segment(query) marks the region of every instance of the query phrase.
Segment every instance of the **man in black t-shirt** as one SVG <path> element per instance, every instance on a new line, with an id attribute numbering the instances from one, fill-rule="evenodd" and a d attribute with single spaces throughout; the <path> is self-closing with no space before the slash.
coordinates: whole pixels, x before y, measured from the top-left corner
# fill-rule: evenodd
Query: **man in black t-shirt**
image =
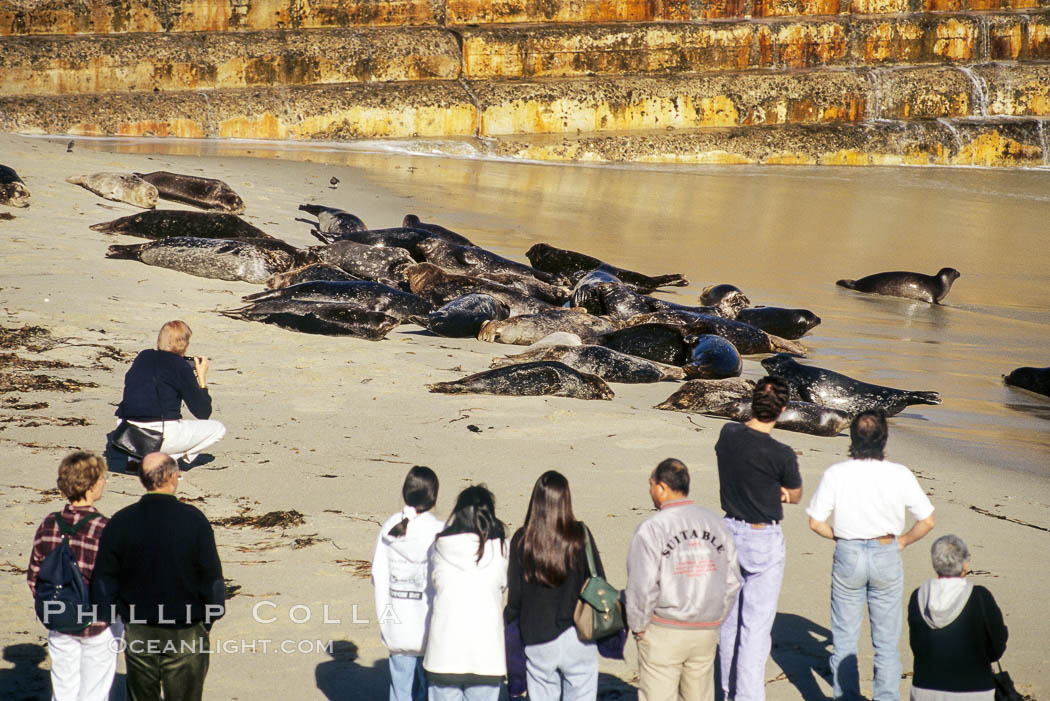
<path id="1" fill-rule="evenodd" d="M 783 517 L 782 503 L 799 503 L 802 493 L 802 482 L 795 453 L 790 447 L 773 439 L 770 434 L 778 418 L 788 403 L 789 387 L 781 378 L 767 376 L 757 382 L 752 399 L 752 418 L 745 423 L 730 423 L 723 427 L 715 447 L 719 471 L 721 505 L 726 514 L 724 521 L 735 540 L 743 584 L 732 610 L 722 625 L 720 635 L 721 681 L 726 700 L 759 701 L 765 698 L 765 666 L 771 647 L 771 631 L 784 572 L 785 548 L 780 522 Z"/>

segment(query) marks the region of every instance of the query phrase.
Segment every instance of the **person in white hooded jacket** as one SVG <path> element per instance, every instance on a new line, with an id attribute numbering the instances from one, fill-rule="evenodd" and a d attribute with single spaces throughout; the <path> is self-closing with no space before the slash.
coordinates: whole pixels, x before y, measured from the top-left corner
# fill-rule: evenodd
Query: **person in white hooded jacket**
<path id="1" fill-rule="evenodd" d="M 486 487 L 479 485 L 469 487 L 460 494 L 446 529 L 440 533 L 432 549 L 430 575 L 433 598 L 423 666 L 428 680 L 430 701 L 497 701 L 506 669 L 503 617 L 503 592 L 507 584 L 508 553 L 503 524 L 496 518 L 493 495 Z"/>
<path id="2" fill-rule="evenodd" d="M 378 538 L 372 564 L 372 577 L 375 590 L 375 600 L 382 640 L 390 652 L 389 667 L 391 679 L 389 701 L 424 701 L 428 694 L 422 663 L 430 604 L 428 585 L 429 552 L 438 533 L 445 527 L 431 512 L 438 495 L 438 477 L 429 467 L 415 466 L 408 472 L 402 490 L 405 506 L 384 523 Z"/>

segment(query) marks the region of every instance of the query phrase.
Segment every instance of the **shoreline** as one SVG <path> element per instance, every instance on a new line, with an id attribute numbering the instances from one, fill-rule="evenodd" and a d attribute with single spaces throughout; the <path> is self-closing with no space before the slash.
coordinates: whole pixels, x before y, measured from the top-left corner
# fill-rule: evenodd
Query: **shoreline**
<path id="1" fill-rule="evenodd" d="M 9 505 L 0 518 L 6 536 L 0 554 L 5 648 L 40 644 L 45 630 L 36 622 L 22 573 L 37 522 L 62 503 L 49 494 L 59 460 L 72 446 L 101 452 L 130 358 L 152 343 L 161 322 L 182 317 L 193 329 L 192 352 L 212 358 L 209 386 L 228 435 L 213 451 L 215 460 L 186 472 L 179 493 L 212 519 L 297 510 L 306 522 L 285 528 L 214 527 L 225 574 L 234 590 L 229 612 L 212 633 L 220 640 L 334 640 L 334 652 L 215 654 L 206 686 L 208 698 L 320 696 L 382 691 L 386 654 L 379 640 L 367 570 L 380 523 L 398 508 L 401 481 L 412 464 L 429 464 L 442 481 L 436 513 L 443 518 L 467 481 L 487 482 L 497 497 L 497 512 L 512 531 L 522 522 L 533 481 L 545 469 L 559 469 L 571 480 L 577 516 L 593 528 L 612 584 L 624 586 L 626 549 L 635 527 L 650 511 L 645 478 L 660 459 L 676 456 L 690 466 L 695 501 L 719 513 L 713 448 L 722 420 L 651 409 L 678 385 L 614 385 L 614 401 L 430 395 L 422 385 L 485 369 L 496 355 L 518 353 L 522 348 L 427 336 L 406 325 L 378 343 L 295 333 L 221 317 L 212 311 L 233 306 L 258 286 L 202 278 L 102 257 L 113 237 L 92 232 L 87 225 L 138 211 L 63 182 L 77 171 L 169 169 L 224 179 L 246 199 L 248 220 L 297 246 L 313 242 L 303 226 L 293 223 L 298 203 L 338 196 L 370 223 L 397 222 L 407 210 L 427 214 L 428 202 L 367 183 L 354 168 L 342 165 L 218 156 L 138 155 L 75 149 L 47 141 L 0 134 L 0 146 L 33 191 L 32 206 L 5 222 L 4 328 L 39 325 L 70 344 L 43 353 L 9 350 L 29 359 L 63 360 L 77 367 L 47 370 L 53 376 L 98 384 L 75 393 L 16 392 L 20 403 L 48 402 L 46 408 L 3 412 L 15 417 L 0 434 L 9 459 L 1 489 Z M 905 595 L 932 575 L 927 551 L 934 538 L 954 531 L 970 544 L 977 581 L 993 590 L 1012 632 L 1004 663 L 1022 692 L 1041 698 L 1050 693 L 1050 662 L 1043 651 L 1043 617 L 1029 613 L 1050 597 L 1050 583 L 1042 576 L 1050 533 L 974 511 L 972 507 L 1050 529 L 1047 480 L 1037 475 L 989 469 L 977 459 L 924 442 L 921 423 L 891 423 L 888 458 L 912 467 L 934 502 L 938 524 L 931 536 L 905 551 Z M 824 468 L 844 457 L 849 438 L 828 439 L 776 431 L 774 436 L 799 451 L 805 491 L 801 508 L 787 510 L 784 527 L 789 555 L 767 677 L 770 700 L 830 696 L 821 665 L 826 666 L 831 544 L 810 533 L 803 510 Z M 40 666 L 23 647 L 0 667 L 0 695 L 39 693 Z M 610 698 L 632 698 L 627 686 L 635 674 L 634 647 L 629 644 L 627 663 L 601 662 L 601 687 Z M 98 508 L 109 515 L 143 493 L 136 479 L 115 474 Z M 861 684 L 870 688 L 871 648 L 861 633 Z M 251 612 L 259 604 L 272 611 L 278 621 L 261 624 Z M 289 615 L 295 605 L 308 608 L 312 620 L 298 625 Z M 905 624 L 900 649 L 906 673 L 911 669 Z M 745 359 L 745 377 L 763 374 L 755 359 Z M 90 425 L 57 425 L 56 419 L 84 418 Z M 324 623 L 325 604 L 340 623 Z M 328 182 L 333 174 L 342 182 L 334 192 Z"/>

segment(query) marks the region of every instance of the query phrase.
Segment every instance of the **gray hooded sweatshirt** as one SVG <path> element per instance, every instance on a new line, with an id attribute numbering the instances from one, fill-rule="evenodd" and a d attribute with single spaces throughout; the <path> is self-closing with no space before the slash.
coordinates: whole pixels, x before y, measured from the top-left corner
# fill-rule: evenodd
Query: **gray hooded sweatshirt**
<path id="1" fill-rule="evenodd" d="M 920 614 L 928 626 L 933 629 L 943 628 L 951 624 L 960 614 L 968 602 L 973 586 L 969 581 L 961 577 L 932 578 L 926 582 L 919 588 L 917 601 Z"/>

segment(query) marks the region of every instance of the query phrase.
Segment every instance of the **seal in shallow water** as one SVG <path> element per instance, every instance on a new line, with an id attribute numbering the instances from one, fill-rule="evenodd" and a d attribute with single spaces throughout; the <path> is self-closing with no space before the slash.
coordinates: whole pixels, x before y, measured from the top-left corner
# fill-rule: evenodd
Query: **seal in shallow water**
<path id="1" fill-rule="evenodd" d="M 285 272 L 301 263 L 287 245 L 275 246 L 276 241 L 267 239 L 212 239 L 185 237 L 172 237 L 141 244 L 109 246 L 106 258 L 138 260 L 148 265 L 166 268 L 202 277 L 262 284 L 275 273 Z"/>
<path id="2" fill-rule="evenodd" d="M 558 248 L 542 243 L 533 245 L 525 254 L 534 268 L 550 273 L 564 275 L 574 280 L 581 274 L 595 270 L 599 270 L 613 275 L 623 282 L 644 292 L 650 292 L 662 286 L 685 286 L 689 283 L 683 275 L 677 274 L 650 276 L 617 267 L 585 254 Z"/>
<path id="3" fill-rule="evenodd" d="M 775 307 L 757 307 L 741 309 L 737 314 L 736 320 L 748 324 L 765 332 L 789 340 L 797 340 L 821 323 L 821 319 L 811 311 L 804 309 L 794 309 Z"/>
<path id="4" fill-rule="evenodd" d="M 666 380 L 680 380 L 685 378 L 683 370 L 674 366 L 657 363 L 598 345 L 549 345 L 529 350 L 523 353 L 496 359 L 490 365 L 494 368 L 535 361 L 554 361 L 563 363 L 578 371 L 598 376 L 607 382 L 630 383 L 650 383 Z"/>
<path id="5" fill-rule="evenodd" d="M 1021 367 L 1014 370 L 1008 375 L 1004 377 L 1004 384 L 1014 386 L 1044 395 L 1050 396 L 1050 368 Z"/>
<path id="6" fill-rule="evenodd" d="M 836 372 L 821 368 L 801 365 L 790 355 L 781 353 L 762 360 L 761 364 L 770 374 L 782 378 L 789 384 L 793 397 L 806 401 L 841 410 L 854 415 L 866 410 L 880 408 L 890 415 L 897 414 L 907 406 L 915 404 L 937 405 L 941 403 L 939 393 L 931 391 L 908 391 L 866 383 Z"/>
<path id="7" fill-rule="evenodd" d="M 835 282 L 839 286 L 866 293 L 907 298 L 935 304 L 939 304 L 949 292 L 955 280 L 961 276 L 957 269 L 945 267 L 935 275 L 931 276 L 913 272 L 896 271 L 873 274 L 857 280 L 842 279 Z"/>
<path id="8" fill-rule="evenodd" d="M 520 345 L 531 345 L 554 333 L 569 333 L 577 336 L 587 343 L 596 342 L 598 337 L 616 330 L 618 326 L 607 319 L 571 309 L 550 308 L 535 313 L 512 316 L 505 320 L 485 322 L 479 332 L 478 337 L 481 341 Z"/>
<path id="9" fill-rule="evenodd" d="M 221 180 L 162 171 L 155 171 L 150 173 L 134 173 L 138 177 L 154 186 L 161 199 L 179 202 L 206 210 L 212 210 L 236 214 L 245 211 L 245 205 L 242 199 L 228 184 Z"/>
<path id="10" fill-rule="evenodd" d="M 146 209 L 151 209 L 157 206 L 158 198 L 158 191 L 156 187 L 136 175 L 123 173 L 105 172 L 99 172 L 91 174 L 66 177 L 67 182 L 80 186 L 105 199 L 113 201 L 122 202 Z"/>
<path id="11" fill-rule="evenodd" d="M 380 340 L 401 323 L 399 319 L 382 313 L 347 304 L 290 300 L 268 300 L 251 304 L 241 308 L 219 312 L 230 318 L 266 323 L 290 330 L 323 335 L 352 336 L 369 340 Z"/>
<path id="12" fill-rule="evenodd" d="M 224 239 L 247 238 L 274 238 L 234 214 L 215 212 L 203 212 L 188 210 L 156 209 L 89 226 L 92 230 L 104 233 L 121 234 L 150 239 L 162 239 L 168 237 L 186 237 Z"/>
<path id="13" fill-rule="evenodd" d="M 541 361 L 509 366 L 485 371 L 454 381 L 427 385 L 431 392 L 455 394 L 470 393 L 524 396 L 561 396 L 583 399 L 608 400 L 613 398 L 614 394 L 605 381 L 596 376 L 579 372 L 560 362 Z"/>
<path id="14" fill-rule="evenodd" d="M 31 194 L 29 190 L 14 169 L 0 164 L 0 204 L 15 207 L 28 207 Z"/>

